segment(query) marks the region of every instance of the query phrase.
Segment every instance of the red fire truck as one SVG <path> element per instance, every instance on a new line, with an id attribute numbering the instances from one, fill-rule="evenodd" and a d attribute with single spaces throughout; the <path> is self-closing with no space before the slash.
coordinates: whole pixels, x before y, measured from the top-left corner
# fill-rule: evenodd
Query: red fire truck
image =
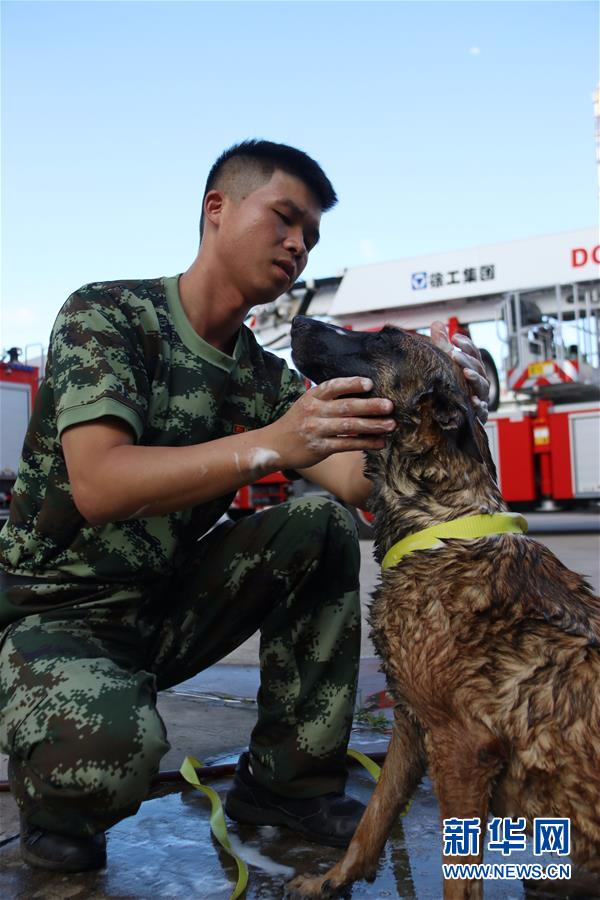
<path id="1" fill-rule="evenodd" d="M 490 418 L 487 428 L 499 472 L 500 484 L 506 501 L 516 503 L 540 503 L 542 508 L 600 499 L 600 447 L 599 284 L 597 278 L 589 281 L 559 284 L 545 290 L 510 292 L 505 299 L 501 317 L 506 327 L 507 355 L 507 388 L 534 403 L 534 408 L 524 405 L 521 410 L 498 412 Z M 598 257 L 600 248 L 597 244 L 590 251 L 590 258 Z M 584 248 L 572 248 L 571 257 L 574 261 Z"/>

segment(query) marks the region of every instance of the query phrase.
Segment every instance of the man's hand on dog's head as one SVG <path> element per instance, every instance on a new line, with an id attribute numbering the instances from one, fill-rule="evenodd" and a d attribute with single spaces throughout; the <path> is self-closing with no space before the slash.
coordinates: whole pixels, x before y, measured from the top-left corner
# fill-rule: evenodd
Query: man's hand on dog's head
<path id="1" fill-rule="evenodd" d="M 469 338 L 461 334 L 455 334 L 450 341 L 447 329 L 444 323 L 440 321 L 434 321 L 431 325 L 431 339 L 435 345 L 446 352 L 461 365 L 466 379 L 471 390 L 471 399 L 477 418 L 484 425 L 488 417 L 488 407 L 487 402 L 489 397 L 490 385 L 487 378 L 480 352 Z"/>
<path id="2" fill-rule="evenodd" d="M 355 396 L 369 392 L 374 388 L 371 379 L 358 377 L 331 378 L 308 391 L 290 407 L 280 419 L 263 429 L 269 439 L 268 446 L 277 452 L 283 469 L 301 469 L 309 467 L 338 452 L 352 450 L 377 450 L 385 447 L 385 438 L 396 426 L 395 419 L 391 418 L 393 403 L 390 399 Z"/>

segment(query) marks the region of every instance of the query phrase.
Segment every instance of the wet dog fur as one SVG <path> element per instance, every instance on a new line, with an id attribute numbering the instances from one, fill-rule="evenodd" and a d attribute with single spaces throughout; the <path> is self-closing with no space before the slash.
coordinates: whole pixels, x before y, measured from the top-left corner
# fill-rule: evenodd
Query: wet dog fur
<path id="1" fill-rule="evenodd" d="M 382 775 L 344 858 L 320 878 L 296 877 L 288 887 L 288 897 L 338 897 L 354 880 L 375 878 L 379 857 L 396 817 L 412 795 L 427 766 L 434 782 L 442 819 L 479 817 L 483 826 L 489 815 L 526 819 L 529 832 L 535 817 L 571 818 L 571 857 L 580 875 L 569 884 L 568 896 L 600 897 L 600 602 L 584 579 L 563 566 L 546 547 L 523 534 L 505 534 L 473 540 L 445 540 L 442 548 L 413 552 L 382 574 L 370 612 L 372 634 L 395 704 L 395 723 Z M 367 453 L 366 474 L 373 483 L 372 509 L 375 514 L 375 553 L 379 562 L 394 543 L 409 533 L 458 517 L 505 510 L 484 430 L 475 419 L 461 368 L 427 338 L 389 327 L 378 333 L 351 332 L 298 316 L 292 331 L 294 361 L 316 383 L 334 377 L 361 375 L 373 379 L 373 395 L 393 399 L 397 426 L 383 451 Z M 479 898 L 484 895 L 480 881 L 445 881 L 444 898 Z M 482 853 L 457 860 L 468 863 L 480 863 Z"/>

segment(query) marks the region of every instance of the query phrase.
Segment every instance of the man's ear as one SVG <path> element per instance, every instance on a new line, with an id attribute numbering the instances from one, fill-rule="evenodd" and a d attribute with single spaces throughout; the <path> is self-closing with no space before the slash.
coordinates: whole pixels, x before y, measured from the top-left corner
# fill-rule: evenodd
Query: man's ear
<path id="1" fill-rule="evenodd" d="M 483 463 L 483 458 L 479 448 L 476 434 L 477 420 L 470 403 L 464 401 L 463 397 L 458 395 L 447 385 L 437 381 L 432 391 L 433 398 L 432 407 L 433 418 L 444 432 L 454 432 L 452 439 L 459 450 L 466 453 L 478 462 Z"/>
<path id="2" fill-rule="evenodd" d="M 205 220 L 210 221 L 213 225 L 218 225 L 221 217 L 226 198 L 223 192 L 213 189 L 206 194 L 203 205 Z"/>

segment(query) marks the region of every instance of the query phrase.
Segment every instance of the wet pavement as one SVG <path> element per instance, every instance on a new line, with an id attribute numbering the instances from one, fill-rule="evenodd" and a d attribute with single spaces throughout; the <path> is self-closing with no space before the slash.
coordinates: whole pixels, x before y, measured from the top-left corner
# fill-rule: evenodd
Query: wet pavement
<path id="1" fill-rule="evenodd" d="M 228 900 L 237 880 L 235 865 L 216 843 L 210 834 L 208 801 L 199 791 L 182 783 L 158 785 L 135 817 L 124 820 L 108 832 L 108 866 L 99 872 L 64 875 L 32 869 L 21 862 L 18 849 L 18 820 L 11 794 L 0 794 L 0 843 L 7 841 L 0 849 L 0 897 L 18 900 L 148 900 L 152 898 L 194 898 L 198 900 Z M 207 764 L 235 763 L 256 720 L 256 703 L 231 697 L 203 696 L 197 684 L 195 693 L 188 684 L 185 690 L 162 693 L 158 706 L 167 726 L 172 747 L 162 762 L 161 771 L 178 769 L 186 754 L 193 754 Z M 418 789 L 408 814 L 395 826 L 386 845 L 374 884 L 359 882 L 352 889 L 352 900 L 389 897 L 438 900 L 442 897 L 441 854 L 438 808 L 430 780 L 426 778 Z M 285 883 L 295 874 L 325 872 L 340 856 L 343 851 L 308 843 L 282 828 L 241 826 L 228 821 L 229 834 L 235 849 L 249 865 L 249 883 L 245 897 L 270 900 L 283 897 Z M 367 707 L 366 724 L 353 728 L 351 746 L 369 754 L 387 750 L 389 709 L 378 709 L 385 686 L 376 660 L 363 660 L 360 688 Z M 245 667 L 215 666 L 211 678 L 217 684 L 242 685 L 244 695 L 250 692 L 243 676 L 248 675 L 254 684 L 255 675 Z M 488 881 L 485 893 L 487 900 L 518 900 L 526 896 L 518 881 Z M 373 787 L 370 776 L 359 767 L 351 767 L 347 792 L 367 803 Z M 223 799 L 230 783 L 226 777 L 209 783 Z M 534 862 L 530 853 L 519 854 L 519 862 Z"/>
<path id="2" fill-rule="evenodd" d="M 236 867 L 210 836 L 208 803 L 201 793 L 186 785 L 183 788 L 160 787 L 135 816 L 120 823 L 108 832 L 108 866 L 99 872 L 65 876 L 31 869 L 20 861 L 16 839 L 0 850 L 0 896 L 22 900 L 99 900 L 105 898 L 145 900 L 149 898 L 196 898 L 200 900 L 228 900 L 236 882 Z M 439 900 L 442 896 L 441 861 L 437 803 L 428 778 L 418 790 L 408 815 L 395 826 L 384 851 L 374 884 L 360 882 L 353 887 L 353 900 L 365 898 L 418 898 L 422 900 Z M 305 842 L 283 828 L 242 826 L 228 822 L 233 847 L 248 864 L 250 873 L 246 898 L 282 899 L 285 883 L 295 874 L 325 872 L 340 856 L 342 851 Z M 519 882 L 496 882 L 486 885 L 486 897 L 495 900 L 525 897 Z M 353 768 L 349 780 L 348 792 L 367 803 L 373 787 L 369 775 Z M 381 735 L 355 731 L 351 745 L 366 752 L 385 748 Z M 223 798 L 229 784 L 228 780 L 210 782 Z M 210 762 L 235 762 L 238 752 L 214 758 Z M 523 853 L 520 861 L 533 861 L 533 857 Z"/>
<path id="3" fill-rule="evenodd" d="M 137 815 L 118 824 L 108 834 L 108 867 L 100 872 L 65 875 L 30 869 L 20 861 L 18 849 L 18 820 L 12 795 L 0 792 L 0 898 L 24 900 L 79 900 L 169 898 L 196 898 L 200 900 L 228 900 L 235 884 L 236 866 L 212 839 L 209 826 L 209 803 L 200 792 L 187 785 L 159 784 Z M 159 697 L 159 709 L 167 726 L 171 748 L 161 763 L 161 771 L 178 769 L 185 755 L 192 754 L 207 763 L 235 762 L 244 747 L 256 719 L 257 639 L 253 639 L 229 657 L 227 663 L 215 666 Z M 396 825 L 384 851 L 374 884 L 357 883 L 351 892 L 354 900 L 389 897 L 442 900 L 441 847 L 437 802 L 428 778 L 418 788 L 408 815 Z M 282 898 L 286 881 L 296 873 L 324 873 L 340 856 L 342 851 L 304 842 L 282 828 L 256 828 L 228 823 L 235 847 L 250 867 L 247 898 Z M 385 751 L 388 742 L 390 709 L 386 707 L 385 685 L 366 633 L 363 644 L 356 723 L 350 745 L 367 753 Z M 600 585 L 598 528 L 588 519 L 576 530 L 535 527 L 536 538 L 548 544 L 565 564 L 587 575 L 597 591 Z M 519 881 L 486 881 L 485 896 L 489 900 L 515 900 L 526 896 Z M 361 577 L 364 616 L 377 576 L 369 542 L 362 542 L 363 570 Z M 369 776 L 361 769 L 352 767 L 347 791 L 367 803 L 373 786 Z M 527 850 L 509 862 L 539 862 Z M 210 783 L 224 797 L 229 781 L 222 779 Z M 0 759 L 0 779 L 7 777 Z M 497 853 L 486 861 L 498 862 Z"/>

